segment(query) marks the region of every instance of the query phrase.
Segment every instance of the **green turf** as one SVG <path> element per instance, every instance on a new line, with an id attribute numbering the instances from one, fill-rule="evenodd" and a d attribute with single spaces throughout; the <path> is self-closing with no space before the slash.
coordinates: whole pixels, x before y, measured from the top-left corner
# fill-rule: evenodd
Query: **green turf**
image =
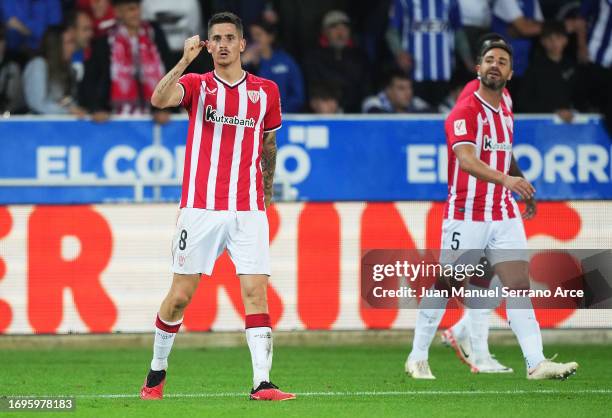
<path id="1" fill-rule="evenodd" d="M 511 375 L 474 375 L 445 347 L 433 346 L 429 360 L 437 381 L 415 381 L 404 375 L 403 366 L 407 350 L 403 347 L 363 347 L 348 346 L 311 348 L 275 347 L 273 381 L 284 389 L 301 393 L 296 401 L 273 403 L 247 401 L 246 395 L 250 379 L 250 360 L 247 348 L 207 349 L 174 349 L 165 394 L 227 394 L 226 396 L 191 398 L 168 398 L 160 402 L 146 402 L 138 400 L 137 395 L 150 359 L 150 351 L 145 349 L 87 350 L 52 349 L 44 350 L 0 350 L 0 395 L 41 395 L 68 394 L 77 396 L 76 412 L 63 414 L 36 412 L 27 416 L 144 417 L 255 416 L 260 417 L 323 416 L 327 417 L 448 416 L 484 417 L 523 416 L 545 417 L 552 416 L 591 417 L 612 416 L 612 351 L 609 346 L 547 346 L 547 353 L 560 353 L 559 360 L 577 360 L 581 366 L 577 374 L 566 381 L 526 381 L 519 348 L 513 346 L 492 348 L 500 360 L 517 370 Z M 126 394 L 134 397 L 114 399 L 83 396 L 100 394 Z M 412 392 L 407 394 L 359 395 L 353 392 Z M 345 392 L 334 396 L 308 395 L 307 392 Z M 476 394 L 453 394 L 449 391 L 466 391 L 489 392 Z M 12 417 L 22 414 L 12 413 L 5 416 Z M 523 390 L 528 393 L 506 393 Z"/>

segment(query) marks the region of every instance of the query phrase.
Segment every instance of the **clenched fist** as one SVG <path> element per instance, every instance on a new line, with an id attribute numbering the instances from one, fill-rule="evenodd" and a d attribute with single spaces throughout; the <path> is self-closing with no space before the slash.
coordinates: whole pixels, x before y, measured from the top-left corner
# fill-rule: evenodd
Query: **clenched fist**
<path id="1" fill-rule="evenodd" d="M 200 40 L 200 36 L 196 35 L 186 40 L 184 45 L 184 49 L 183 58 L 190 64 L 198 55 L 205 46 L 206 44 L 205 42 Z"/>

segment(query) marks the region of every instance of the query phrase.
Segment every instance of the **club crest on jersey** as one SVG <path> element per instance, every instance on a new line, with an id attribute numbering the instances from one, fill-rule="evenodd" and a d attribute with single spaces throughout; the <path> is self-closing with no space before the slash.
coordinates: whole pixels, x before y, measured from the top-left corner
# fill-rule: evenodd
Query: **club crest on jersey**
<path id="1" fill-rule="evenodd" d="M 484 135 L 483 140 L 483 149 L 487 151 L 511 151 L 512 149 L 512 144 L 494 142 L 488 135 Z"/>
<path id="2" fill-rule="evenodd" d="M 255 128 L 255 118 L 245 119 L 241 119 L 236 116 L 232 116 L 218 115 L 216 110 L 209 104 L 206 109 L 205 120 L 209 122 L 216 123 L 221 123 L 227 125 L 242 126 L 250 128 Z"/>
<path id="3" fill-rule="evenodd" d="M 248 90 L 250 91 L 247 91 L 247 94 L 252 103 L 256 103 L 259 101 L 260 95 L 259 91 L 252 90 Z"/>

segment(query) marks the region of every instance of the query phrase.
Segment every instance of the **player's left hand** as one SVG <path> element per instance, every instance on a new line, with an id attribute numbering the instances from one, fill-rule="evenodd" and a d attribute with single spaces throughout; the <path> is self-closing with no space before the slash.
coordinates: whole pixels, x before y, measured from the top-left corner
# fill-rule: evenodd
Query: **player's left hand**
<path id="1" fill-rule="evenodd" d="M 526 220 L 532 219 L 536 214 L 537 213 L 537 209 L 536 202 L 535 198 L 532 198 L 525 200 L 526 207 L 522 215 L 522 218 Z"/>
<path id="2" fill-rule="evenodd" d="M 272 196 L 267 194 L 265 194 L 264 199 L 265 208 L 267 209 L 270 206 L 272 202 Z"/>

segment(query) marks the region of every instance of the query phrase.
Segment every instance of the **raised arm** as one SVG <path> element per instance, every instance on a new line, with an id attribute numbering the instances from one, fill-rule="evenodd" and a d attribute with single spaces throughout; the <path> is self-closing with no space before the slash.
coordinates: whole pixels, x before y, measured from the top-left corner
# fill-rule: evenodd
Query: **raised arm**
<path id="1" fill-rule="evenodd" d="M 525 200 L 531 199 L 535 193 L 534 187 L 524 178 L 505 174 L 500 171 L 491 168 L 477 157 L 475 146 L 468 144 L 460 144 L 453 148 L 459 163 L 462 170 L 479 179 L 488 182 L 502 185 L 513 192 L 517 193 Z"/>
<path id="2" fill-rule="evenodd" d="M 184 93 L 182 87 L 178 85 L 178 80 L 186 69 L 197 56 L 205 46 L 205 42 L 201 41 L 199 35 L 190 38 L 185 41 L 183 57 L 179 61 L 174 68 L 167 73 L 159 82 L 156 87 L 151 98 L 151 104 L 157 108 L 162 108 L 175 107 L 179 105 Z"/>
<path id="3" fill-rule="evenodd" d="M 271 203 L 273 190 L 273 184 L 276 161 L 277 148 L 276 141 L 276 132 L 269 132 L 264 134 L 263 141 L 262 157 L 261 161 L 264 186 L 265 205 L 267 209 Z"/>

